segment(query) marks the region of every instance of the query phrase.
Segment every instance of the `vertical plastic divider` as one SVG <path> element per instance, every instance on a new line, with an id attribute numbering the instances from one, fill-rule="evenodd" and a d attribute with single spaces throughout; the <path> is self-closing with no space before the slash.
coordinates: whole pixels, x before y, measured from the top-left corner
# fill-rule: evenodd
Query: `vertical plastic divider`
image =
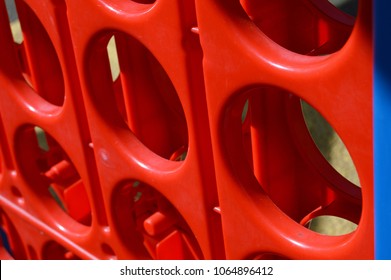
<path id="1" fill-rule="evenodd" d="M 76 1 L 68 1 L 68 16 L 85 106 L 99 175 L 108 222 L 104 237 L 119 259 L 168 258 L 183 250 L 183 257 L 224 259 L 219 216 L 213 209 L 218 206 L 211 150 L 201 62 L 202 54 L 197 35 L 191 30 L 197 27 L 193 0 L 160 0 L 143 3 L 139 1 L 115 0 L 100 0 L 101 5 L 96 5 L 96 1 L 88 0 L 83 2 L 84 11 Z M 154 219 L 168 208 L 177 222 L 175 231 L 170 234 L 154 234 Z M 120 68 L 120 75 L 116 81 L 112 81 L 108 58 L 107 43 L 113 35 L 116 39 L 116 45 Z M 143 222 L 152 223 L 148 230 Z M 143 79 L 133 80 L 139 76 Z"/>
<path id="2" fill-rule="evenodd" d="M 391 28 L 391 18 L 389 12 L 391 9 L 391 2 L 386 0 L 374 0 L 374 98 L 374 177 L 375 199 L 375 259 L 391 259 L 391 247 L 390 230 L 389 225 L 391 221 L 391 178 L 390 174 L 391 162 L 391 145 L 390 141 L 391 137 L 391 55 L 391 39 L 390 34 Z"/>
<path id="3" fill-rule="evenodd" d="M 79 140 L 77 144 L 79 151 L 79 156 L 84 160 L 73 164 L 82 166 L 84 176 L 82 176 L 83 182 L 78 185 L 83 186 L 86 190 L 90 204 L 87 208 L 91 211 L 92 219 L 89 231 L 80 243 L 75 245 L 81 246 L 78 249 L 82 251 L 80 255 L 87 259 L 96 258 L 104 259 L 112 257 L 111 253 L 107 254 L 102 251 L 99 240 L 105 235 L 105 230 L 107 227 L 107 218 L 103 203 L 103 199 L 97 172 L 95 157 L 92 147 L 92 142 L 84 102 L 81 91 L 79 74 L 77 70 L 73 40 L 69 29 L 68 8 L 68 1 L 64 0 L 52 0 L 54 7 L 54 11 L 57 21 L 60 38 L 59 48 L 65 58 L 63 62 L 64 71 L 68 79 L 67 92 L 68 96 L 63 107 L 69 110 L 68 115 L 63 117 L 74 123 L 72 134 Z M 73 188 L 77 192 L 68 192 L 71 200 L 77 200 L 81 195 L 76 193 L 81 189 Z M 86 196 L 76 203 L 85 203 Z M 66 140 L 70 142 L 72 135 L 66 135 Z M 71 254 L 77 252 L 77 249 L 74 252 L 70 251 Z M 70 242 L 75 242 L 75 240 L 70 240 Z M 87 206 L 83 205 L 84 210 Z M 78 207 L 74 203 L 74 207 Z"/>
<path id="4" fill-rule="evenodd" d="M 201 182 L 203 190 L 203 198 L 208 208 L 209 213 L 205 213 L 210 217 L 207 223 L 211 247 L 211 258 L 218 259 L 225 259 L 224 242 L 222 235 L 221 213 L 215 211 L 217 206 L 218 210 L 219 205 L 216 182 L 216 176 L 213 158 L 213 150 L 211 142 L 210 127 L 206 96 L 202 59 L 203 59 L 203 54 L 199 36 L 198 22 L 196 16 L 197 11 L 194 0 L 189 0 L 185 1 L 180 1 L 181 6 L 181 10 L 179 11 L 183 26 L 183 34 L 186 34 L 184 38 L 184 47 L 186 50 L 186 62 L 188 66 L 188 72 L 187 76 L 188 82 L 188 86 L 191 91 L 191 112 L 194 123 L 194 131 L 197 131 L 195 144 L 198 155 L 198 164 L 202 174 Z"/>
<path id="5" fill-rule="evenodd" d="M 69 85 L 70 89 L 68 94 L 72 94 L 73 104 L 75 110 L 77 114 L 78 132 L 82 139 L 82 152 L 86 159 L 86 168 L 89 175 L 89 179 L 91 188 L 90 193 L 92 200 L 96 202 L 97 205 L 103 205 L 103 199 L 98 178 L 95 156 L 91 147 L 91 140 L 90 129 L 88 124 L 84 102 L 81 92 L 80 79 L 78 75 L 77 67 L 75 59 L 75 52 L 72 43 L 72 38 L 70 32 L 68 21 L 67 9 L 65 0 L 51 0 L 59 6 L 56 9 L 56 15 L 59 19 L 61 31 L 62 49 L 66 57 L 70 58 L 65 61 L 66 65 L 67 73 L 71 82 Z M 102 207 L 99 206 L 94 209 L 96 213 L 95 217 L 97 224 L 104 227 L 107 226 L 107 220 L 106 213 Z"/>
<path id="6" fill-rule="evenodd" d="M 1 90 L 0 103 L 5 133 L 0 136 L 6 139 L 10 147 L 11 160 L 15 160 L 16 171 L 8 170 L 7 192 L 2 197 L 2 207 L 11 213 L 13 221 L 20 231 L 23 241 L 28 239 L 38 253 L 46 242 L 54 242 L 58 248 L 87 259 L 103 257 L 91 244 L 95 244 L 101 226 L 107 226 L 105 213 L 100 204 L 102 199 L 97 178 L 94 155 L 90 146 L 91 140 L 85 112 L 69 29 L 67 14 L 67 1 L 63 0 L 40 1 L 28 0 L 18 2 L 23 8 L 20 17 L 27 22 L 32 20 L 36 29 L 30 30 L 26 27 L 25 32 L 32 32 L 29 37 L 32 47 L 25 56 L 34 56 L 38 52 L 45 57 L 43 50 L 49 46 L 53 60 L 57 57 L 59 63 L 54 71 L 61 71 L 63 80 L 50 78 L 54 73 L 49 70 L 56 62 L 46 58 L 32 62 L 36 71 L 45 71 L 40 83 L 53 85 L 57 90 L 46 88 L 46 93 L 55 95 L 63 93 L 66 98 L 62 101 L 58 99 L 52 102 L 44 95 L 39 96 L 39 89 L 30 87 L 23 79 L 15 50 L 26 46 L 16 46 L 10 35 L 9 28 L 6 24 L 6 17 L 1 16 L 0 75 Z M 79 221 L 84 217 L 75 218 L 64 211 L 49 191 L 52 184 L 51 178 L 42 178 L 47 175 L 43 166 L 41 171 L 35 165 L 45 166 L 44 160 L 52 161 L 53 166 L 47 164 L 54 176 L 64 171 L 59 169 L 55 160 L 63 156 L 67 164 L 71 163 L 69 177 L 64 192 L 73 208 L 78 203 L 83 203 L 83 210 L 92 212 L 92 223 Z M 36 127 L 40 129 L 53 151 L 51 159 L 43 158 L 44 151 L 41 146 L 37 147 L 38 133 Z M 40 177 L 45 183 L 38 186 L 25 175 L 30 172 L 36 172 L 35 178 Z M 16 195 L 19 195 L 19 188 L 24 199 L 23 203 L 18 203 L 12 195 L 12 190 L 16 190 Z M 33 157 L 33 153 L 22 153 L 20 147 L 37 151 L 41 156 Z M 34 46 L 36 38 L 45 38 L 39 43 L 42 48 Z M 1 14 L 3 14 L 4 1 L 0 1 Z M 86 214 L 75 210 L 76 215 Z M 41 254 L 30 253 L 40 258 Z M 31 237 L 37 235 L 36 241 Z M 22 138 L 29 135 L 28 139 Z"/>

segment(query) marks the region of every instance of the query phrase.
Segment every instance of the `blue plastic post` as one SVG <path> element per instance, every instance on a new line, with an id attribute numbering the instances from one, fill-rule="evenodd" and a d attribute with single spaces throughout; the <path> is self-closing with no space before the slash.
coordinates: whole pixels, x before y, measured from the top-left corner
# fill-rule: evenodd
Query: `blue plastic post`
<path id="1" fill-rule="evenodd" d="M 374 0 L 374 57 L 375 61 L 374 68 L 374 159 L 375 223 L 375 259 L 391 259 L 391 13 L 391 0 Z"/>

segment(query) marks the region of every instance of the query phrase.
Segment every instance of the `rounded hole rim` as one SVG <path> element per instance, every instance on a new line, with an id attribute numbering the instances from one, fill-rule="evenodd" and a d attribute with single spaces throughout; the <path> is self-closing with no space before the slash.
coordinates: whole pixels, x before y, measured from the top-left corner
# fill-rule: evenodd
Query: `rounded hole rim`
<path id="1" fill-rule="evenodd" d="M 283 59 L 278 59 L 277 65 L 285 65 L 287 61 L 284 62 L 287 58 L 285 53 L 288 52 L 290 56 L 287 60 L 292 60 L 293 63 L 307 63 L 309 58 L 310 59 L 315 62 L 326 57 L 333 57 L 339 55 L 341 51 L 348 48 L 349 42 L 353 40 L 352 36 L 356 27 L 360 13 L 359 9 L 356 18 L 342 11 L 331 3 L 330 2 L 318 4 L 315 3 L 323 0 L 310 0 L 314 9 L 320 10 L 319 12 L 331 18 L 335 18 L 324 11 L 327 10 L 334 9 L 338 13 L 343 14 L 343 16 L 350 17 L 354 19 L 350 29 L 349 35 L 340 48 L 331 52 L 329 52 L 313 55 L 298 52 L 284 46 L 276 41 L 264 32 L 254 21 L 245 10 L 242 4 L 240 2 L 243 0 L 238 0 L 230 4 L 224 5 L 215 0 L 214 2 L 219 5 L 221 10 L 225 10 L 231 19 L 232 25 L 236 25 L 235 22 L 240 22 L 247 21 L 247 27 L 249 24 L 255 28 L 247 28 L 254 38 L 259 38 L 267 48 L 275 53 L 280 53 Z M 257 45 L 261 42 L 258 40 L 247 40 L 249 44 L 255 47 L 249 50 L 258 49 Z M 243 29 L 238 27 L 236 32 L 243 34 L 244 39 L 249 36 Z M 336 21 L 343 22 L 342 20 L 333 19 Z M 330 6 L 325 9 L 325 5 L 325 4 Z M 290 63 L 288 67 L 293 66 Z M 240 10 L 240 12 L 236 11 Z"/>
<path id="2" fill-rule="evenodd" d="M 144 15 L 154 8 L 160 1 L 158 0 L 118 0 L 120 1 L 112 0 L 97 0 L 103 4 L 103 7 L 107 7 L 110 12 L 113 12 L 117 14 L 133 14 L 138 15 L 142 14 Z M 148 3 L 143 3 L 143 2 L 147 2 Z"/>

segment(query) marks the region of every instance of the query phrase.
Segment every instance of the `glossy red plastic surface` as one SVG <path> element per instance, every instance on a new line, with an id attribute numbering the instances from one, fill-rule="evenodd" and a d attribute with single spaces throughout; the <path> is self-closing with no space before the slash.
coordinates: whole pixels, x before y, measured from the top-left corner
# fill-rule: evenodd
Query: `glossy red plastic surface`
<path id="1" fill-rule="evenodd" d="M 253 1 L 197 1 L 197 12 L 202 49 L 208 109 L 212 136 L 212 142 L 226 253 L 228 259 L 257 258 L 319 259 L 373 259 L 373 188 L 372 159 L 372 92 L 371 1 L 360 1 L 359 11 L 354 25 L 354 18 L 341 13 L 327 1 Z M 361 189 L 351 183 L 330 167 L 315 146 L 306 128 L 302 113 L 300 100 L 304 100 L 318 110 L 338 133 L 348 149 L 359 174 Z M 339 216 L 356 223 L 358 227 L 353 233 L 339 236 L 322 235 L 309 230 L 305 226 L 311 219 L 323 215 Z M 248 109 L 247 115 L 243 115 L 246 105 Z"/>
<path id="2" fill-rule="evenodd" d="M 359 259 L 373 259 L 372 77 L 371 1 L 361 0 L 356 20 L 340 11 L 325 0 L 240 0 L 148 0 L 143 1 L 121 0 L 15 0 L 23 34 L 22 43 L 14 43 L 4 1 L 0 0 L 0 198 L 2 241 L 0 258 L 31 259 Z M 320 112 L 340 135 L 354 161 L 360 179 L 361 189 L 338 174 L 321 155 L 310 136 L 303 117 L 300 99 L 304 100 Z M 307 224 L 314 218 L 323 215 L 339 216 L 359 225 L 353 233 L 339 236 L 321 235 L 308 229 Z M 113 58 L 119 61 L 118 77 L 112 67 Z"/>

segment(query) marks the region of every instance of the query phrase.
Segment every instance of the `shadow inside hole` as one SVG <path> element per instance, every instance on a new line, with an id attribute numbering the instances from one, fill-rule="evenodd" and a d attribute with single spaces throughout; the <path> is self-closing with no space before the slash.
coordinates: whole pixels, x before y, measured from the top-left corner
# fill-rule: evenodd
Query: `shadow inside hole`
<path id="1" fill-rule="evenodd" d="M 114 128 L 120 127 L 130 130 L 134 136 L 150 150 L 156 154 L 166 159 L 176 161 L 184 160 L 188 146 L 188 129 L 184 111 L 176 89 L 168 74 L 155 56 L 138 40 L 123 32 L 114 31 L 98 38 L 91 47 L 91 57 L 88 70 L 95 104 L 98 110 L 105 115 L 105 119 Z M 101 52 L 103 47 L 105 51 Z"/>
<path id="2" fill-rule="evenodd" d="M 302 113 L 306 126 L 311 137 L 321 154 L 334 169 L 346 179 L 355 185 L 360 186 L 358 174 L 352 159 L 345 145 L 339 136 L 333 128 L 319 112 L 303 100 L 300 100 Z M 243 128 L 247 128 L 249 132 L 254 125 L 249 112 L 250 98 L 245 100 L 241 115 L 241 119 Z M 242 130 L 246 132 L 246 129 Z M 251 158 L 249 161 L 252 162 Z"/>
<path id="3" fill-rule="evenodd" d="M 33 89 L 35 93 L 51 104 L 57 106 L 62 106 L 65 99 L 65 84 L 59 58 L 54 45 L 48 33 L 39 18 L 25 1 L 6 0 L 7 10 L 12 34 L 14 42 L 14 49 L 16 54 L 15 59 L 19 60 L 15 64 L 20 72 L 20 78 L 25 80 L 26 84 Z"/>
<path id="4" fill-rule="evenodd" d="M 42 250 L 42 259 L 45 260 L 80 260 L 81 258 L 71 251 L 54 241 L 48 241 L 44 246 Z"/>
<path id="5" fill-rule="evenodd" d="M 260 30 L 264 34 L 276 43 L 286 49 L 299 54 L 314 56 L 331 54 L 337 51 L 343 47 L 350 36 L 354 22 L 354 18 L 345 13 L 341 13 L 338 9 L 327 3 L 322 3 L 328 5 L 321 5 L 308 1 L 301 1 L 279 0 L 272 1 L 264 0 L 240 0 L 240 4 L 247 16 Z"/>
<path id="6" fill-rule="evenodd" d="M 122 185 L 114 197 L 114 213 L 119 231 L 122 237 L 138 259 L 196 259 L 203 259 L 202 252 L 196 239 L 192 231 L 180 213 L 175 208 L 162 194 L 143 182 L 137 181 L 129 181 Z"/>
<path id="7" fill-rule="evenodd" d="M 19 164 L 22 170 L 22 174 L 27 180 L 33 191 L 51 212 L 55 209 L 62 209 L 70 217 L 75 221 L 86 226 L 90 226 L 92 221 L 90 205 L 84 184 L 78 172 L 65 151 L 53 137 L 38 126 L 27 125 L 19 129 L 16 139 L 16 152 Z"/>
<path id="8" fill-rule="evenodd" d="M 116 255 L 114 251 L 111 247 L 111 246 L 105 243 L 103 243 L 102 245 L 101 243 L 101 248 L 103 252 L 106 256 L 107 259 L 113 260 L 117 259 Z"/>
<path id="9" fill-rule="evenodd" d="M 277 207 L 294 221 L 304 226 L 316 215 L 333 215 L 343 217 L 358 223 L 362 212 L 361 189 L 353 185 L 334 169 L 330 161 L 337 160 L 332 152 L 335 148 L 334 143 L 329 140 L 334 138 L 336 134 L 331 126 L 320 115 L 315 109 L 305 107 L 297 96 L 283 89 L 269 85 L 257 85 L 252 87 L 245 88 L 240 92 L 227 104 L 226 117 L 223 125 L 224 141 L 232 170 L 257 204 L 257 197 L 264 199 L 266 195 Z M 312 136 L 306 121 L 310 123 L 318 136 Z M 348 153 L 341 140 L 340 148 Z M 316 141 L 320 142 L 320 149 L 315 146 Z M 351 167 L 355 172 L 355 167 L 351 161 Z M 310 112 L 305 120 L 308 109 Z"/>

